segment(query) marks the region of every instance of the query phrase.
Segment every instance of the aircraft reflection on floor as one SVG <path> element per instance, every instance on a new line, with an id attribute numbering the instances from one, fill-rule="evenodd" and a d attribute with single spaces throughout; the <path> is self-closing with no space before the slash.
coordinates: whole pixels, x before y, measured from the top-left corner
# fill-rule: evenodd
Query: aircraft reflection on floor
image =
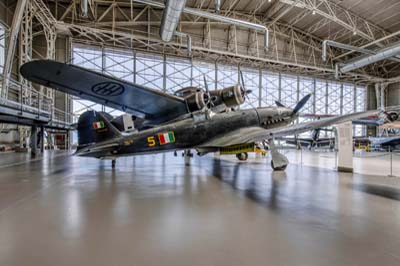
<path id="1" fill-rule="evenodd" d="M 286 172 L 272 172 L 266 173 L 261 169 L 255 169 L 251 168 L 251 164 L 261 164 L 259 163 L 235 163 L 232 171 L 232 166 L 225 161 L 221 162 L 219 158 L 213 158 L 212 171 L 213 176 L 230 185 L 235 190 L 241 193 L 248 198 L 265 206 L 273 210 L 279 210 L 278 202 L 279 203 L 278 199 L 280 186 L 286 181 Z"/>

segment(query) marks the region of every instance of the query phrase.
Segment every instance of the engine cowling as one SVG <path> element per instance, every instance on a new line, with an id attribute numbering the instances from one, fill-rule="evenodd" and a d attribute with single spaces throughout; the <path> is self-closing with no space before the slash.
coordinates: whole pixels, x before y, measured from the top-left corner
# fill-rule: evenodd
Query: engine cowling
<path id="1" fill-rule="evenodd" d="M 244 96 L 242 92 L 242 89 L 239 84 L 234 86 L 228 87 L 221 90 L 220 93 L 221 99 L 224 104 L 228 107 L 232 107 L 237 106 L 243 104 L 245 100 Z"/>
<path id="2" fill-rule="evenodd" d="M 208 96 L 207 94 L 201 91 L 195 93 L 190 95 L 186 98 L 186 102 L 190 112 L 193 112 L 201 110 L 206 106 L 208 99 L 207 101 Z"/>
<path id="3" fill-rule="evenodd" d="M 393 122 L 398 120 L 399 118 L 399 114 L 395 112 L 390 112 L 392 113 L 387 113 L 386 116 L 389 121 L 389 122 Z"/>

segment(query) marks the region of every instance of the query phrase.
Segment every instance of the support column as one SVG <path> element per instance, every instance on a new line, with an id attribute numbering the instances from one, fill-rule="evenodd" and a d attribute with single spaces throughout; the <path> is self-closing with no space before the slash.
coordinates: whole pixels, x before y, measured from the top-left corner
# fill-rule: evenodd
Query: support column
<path id="1" fill-rule="evenodd" d="M 381 100 L 380 95 L 380 86 L 377 82 L 375 85 L 375 91 L 376 99 L 377 109 L 380 108 L 381 105 L 380 100 Z"/>
<path id="2" fill-rule="evenodd" d="M 184 150 L 184 161 L 186 166 L 190 166 L 190 162 L 191 152 L 190 150 Z"/>
<path id="3" fill-rule="evenodd" d="M 68 152 L 71 148 L 71 137 L 70 130 L 67 130 L 66 133 L 66 149 Z"/>
<path id="4" fill-rule="evenodd" d="M 35 125 L 31 127 L 30 145 L 31 150 L 31 154 L 32 156 L 36 156 L 37 154 L 37 125 L 36 127 Z"/>
<path id="5" fill-rule="evenodd" d="M 40 151 L 42 155 L 44 152 L 44 138 L 45 140 L 44 135 L 45 135 L 44 128 L 45 127 L 41 126 L 40 137 Z"/>
<path id="6" fill-rule="evenodd" d="M 380 100 L 381 106 L 380 105 L 381 110 L 384 110 L 386 106 L 386 92 L 387 84 L 382 83 L 381 86 L 380 96 Z"/>
<path id="7" fill-rule="evenodd" d="M 353 172 L 353 141 L 352 122 L 347 122 L 342 124 L 337 125 L 337 135 L 338 133 L 337 139 L 338 155 L 337 170 L 341 172 Z"/>

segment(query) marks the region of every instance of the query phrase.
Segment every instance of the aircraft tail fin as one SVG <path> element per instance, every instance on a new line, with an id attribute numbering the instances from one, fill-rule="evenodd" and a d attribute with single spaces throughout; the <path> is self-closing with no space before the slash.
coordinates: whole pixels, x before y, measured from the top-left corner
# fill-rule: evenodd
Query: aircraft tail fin
<path id="1" fill-rule="evenodd" d="M 109 115 L 105 113 L 93 111 L 86 111 L 79 117 L 77 129 L 78 133 L 78 146 L 81 147 L 100 142 L 116 138 L 122 135 L 120 131 L 111 124 Z"/>

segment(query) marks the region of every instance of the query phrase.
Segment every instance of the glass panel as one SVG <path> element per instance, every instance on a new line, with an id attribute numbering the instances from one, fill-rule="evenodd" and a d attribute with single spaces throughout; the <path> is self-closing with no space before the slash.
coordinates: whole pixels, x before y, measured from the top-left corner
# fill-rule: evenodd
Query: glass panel
<path id="1" fill-rule="evenodd" d="M 354 111 L 354 85 L 352 84 L 343 84 L 343 107 L 342 114 L 346 114 L 353 113 Z"/>
<path id="2" fill-rule="evenodd" d="M 136 83 L 155 89 L 163 90 L 163 79 L 164 75 L 163 70 L 163 64 L 164 64 L 162 56 L 156 55 L 145 54 L 138 53 L 136 56 Z"/>
<path id="3" fill-rule="evenodd" d="M 134 67 L 134 56 L 132 52 L 110 49 L 105 50 L 104 59 L 105 60 L 104 65 L 104 73 L 129 82 L 134 82 L 134 75 L 133 71 Z"/>
<path id="4" fill-rule="evenodd" d="M 275 106 L 275 101 L 280 99 L 279 98 L 279 74 L 277 73 L 272 72 L 262 71 L 262 80 L 261 78 L 262 83 L 261 102 L 261 106 L 267 107 L 271 106 Z"/>
<path id="5" fill-rule="evenodd" d="M 356 112 L 361 112 L 366 111 L 367 94 L 366 87 L 362 86 L 357 86 L 356 89 L 355 106 Z M 367 134 L 367 127 L 362 125 L 358 125 L 354 126 L 354 135 L 357 136 L 366 136 Z"/>
<path id="6" fill-rule="evenodd" d="M 356 110 L 357 112 L 361 112 L 366 110 L 366 89 L 365 87 L 357 86 L 356 89 L 356 99 L 355 97 L 356 103 Z"/>
<path id="7" fill-rule="evenodd" d="M 298 101 L 298 96 L 297 92 L 298 80 L 297 76 L 287 75 L 281 75 L 281 103 L 288 107 L 293 108 L 296 104 Z"/>
<path id="8" fill-rule="evenodd" d="M 314 93 L 314 80 L 311 78 L 303 77 L 299 77 L 299 99 L 301 99 L 307 95 L 307 94 L 311 94 Z M 302 114 L 313 114 L 314 112 L 314 107 L 313 109 L 314 103 L 314 97 L 312 96 L 300 112 Z"/>
<path id="9" fill-rule="evenodd" d="M 332 81 L 328 82 L 328 114 L 333 115 L 340 115 L 341 113 L 341 105 L 340 107 L 341 99 L 341 83 L 331 82 Z"/>
<path id="10" fill-rule="evenodd" d="M 327 106 L 326 99 L 326 81 L 324 80 L 316 80 L 315 102 L 315 113 L 319 115 L 326 114 L 326 104 Z"/>
<path id="11" fill-rule="evenodd" d="M 259 107 L 259 81 L 260 79 L 259 74 L 259 70 L 255 69 L 251 69 L 249 68 L 247 69 L 243 69 L 241 70 L 242 72 L 246 90 L 251 90 L 251 93 L 247 94 L 247 96 L 244 103 L 240 108 L 242 109 L 246 109 L 255 108 Z"/>
<path id="12" fill-rule="evenodd" d="M 74 97 L 73 100 L 73 112 L 74 114 L 79 115 L 83 113 L 88 110 L 102 111 L 102 106 L 99 104 L 97 104 L 87 100 L 83 100 L 76 97 Z"/>
<path id="13" fill-rule="evenodd" d="M 191 62 L 186 59 L 175 58 L 171 57 L 167 57 L 166 64 L 166 91 L 169 93 L 173 93 L 178 90 L 182 88 L 189 87 L 191 86 Z"/>
<path id="14" fill-rule="evenodd" d="M 197 61 L 193 61 L 192 86 L 198 87 L 205 88 L 204 79 L 204 75 L 206 79 L 206 80 L 209 90 L 213 90 L 216 89 L 215 80 L 215 65 L 216 64 L 212 63 Z"/>
<path id="15" fill-rule="evenodd" d="M 73 64 L 92 70 L 100 72 L 102 71 L 102 50 L 98 48 L 94 47 L 87 47 L 78 45 L 74 45 L 73 49 L 72 60 L 72 64 Z"/>
<path id="16" fill-rule="evenodd" d="M 217 68 L 217 89 L 221 89 L 238 84 L 238 70 L 237 66 L 222 65 L 218 65 Z"/>
<path id="17" fill-rule="evenodd" d="M 353 128 L 353 135 L 357 137 L 366 137 L 366 126 L 362 125 L 355 125 Z"/>
<path id="18" fill-rule="evenodd" d="M 216 72 L 215 63 L 192 61 L 184 58 L 170 57 L 165 58 L 161 55 L 149 54 L 141 52 L 136 54 L 136 63 L 134 53 L 129 50 L 111 49 L 107 48 L 103 49 L 96 47 L 74 44 L 73 48 L 72 63 L 89 69 L 105 73 L 130 82 L 136 82 L 151 88 L 162 90 L 172 93 L 178 89 L 190 86 L 204 87 L 203 75 L 205 75 L 209 89 L 222 89 L 239 83 L 238 66 L 218 64 Z M 261 106 L 275 106 L 275 101 L 279 100 L 289 107 L 294 107 L 300 99 L 309 93 L 316 93 L 302 110 L 302 114 L 315 114 L 319 115 L 330 114 L 337 115 L 350 113 L 354 111 L 365 111 L 367 94 L 365 86 L 357 86 L 355 90 L 353 84 L 342 84 L 334 81 L 316 80 L 310 77 L 298 77 L 294 75 L 282 74 L 266 71 L 261 71 L 261 96 L 259 91 L 260 73 L 258 69 L 242 68 L 246 89 L 252 91 L 242 108 L 258 107 L 261 99 Z M 101 110 L 101 105 L 95 104 L 88 101 L 78 100 L 74 102 L 74 111 L 80 113 L 88 109 Z M 4 54 L 5 38 L 4 29 L 0 27 L 0 52 Z M 365 127 L 355 127 L 354 134 L 365 134 Z M 123 112 L 120 112 L 106 107 L 105 110 L 115 115 Z M 299 123 L 314 118 L 299 118 Z M 0 66 L 4 61 L 4 55 L 0 60 Z M 136 66 L 136 73 L 133 72 Z"/>

